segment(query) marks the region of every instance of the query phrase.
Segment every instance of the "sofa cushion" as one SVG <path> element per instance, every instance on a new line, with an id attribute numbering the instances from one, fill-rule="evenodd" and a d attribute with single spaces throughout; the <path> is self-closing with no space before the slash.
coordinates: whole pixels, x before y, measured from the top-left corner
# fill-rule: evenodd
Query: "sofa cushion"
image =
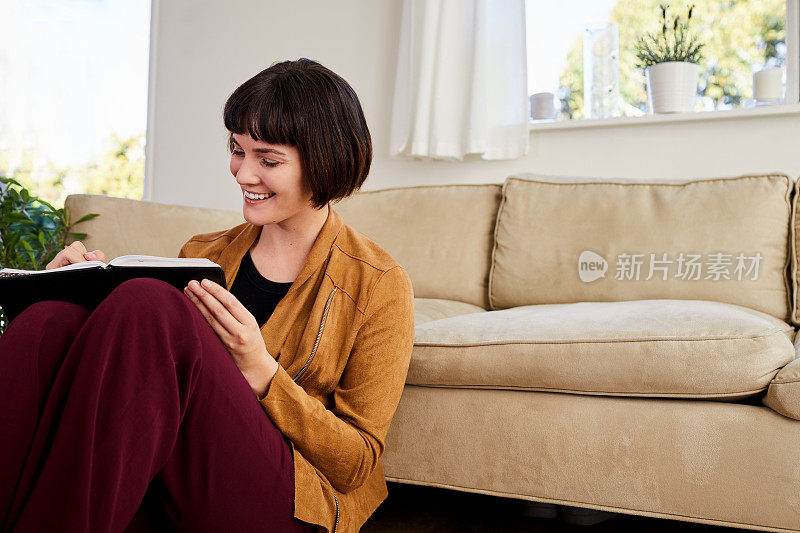
<path id="1" fill-rule="evenodd" d="M 419 325 L 425 323 L 433 321 L 476 312 L 483 313 L 488 312 L 484 309 L 475 305 L 463 302 L 442 299 L 424 298 L 414 298 L 414 303 L 415 325 Z"/>
<path id="2" fill-rule="evenodd" d="M 407 384 L 431 386 L 534 390 L 604 395 L 691 398 L 742 398 L 754 395 L 766 389 L 776 372 L 794 357 L 791 326 L 767 314 L 739 306 L 712 301 L 653 299 L 634 301 L 535 305 L 456 316 L 417 325 Z"/>
<path id="3" fill-rule="evenodd" d="M 794 360 L 782 368 L 775 376 L 769 385 L 767 392 L 762 401 L 767 406 L 779 413 L 790 418 L 800 420 L 800 358 Z"/>
<path id="4" fill-rule="evenodd" d="M 71 222 L 89 213 L 100 213 L 98 217 L 75 225 L 71 231 L 89 234 L 81 242 L 90 250 L 101 249 L 108 260 L 121 255 L 138 254 L 177 257 L 181 246 L 193 235 L 231 228 L 244 222 L 242 212 L 163 204 L 156 202 L 119 198 L 96 194 L 72 194 L 65 199 L 65 207 L 69 210 Z M 66 242 L 74 242 L 75 238 L 71 237 Z"/>
<path id="5" fill-rule="evenodd" d="M 332 205 L 348 225 L 364 233 L 386 250 L 408 271 L 416 297 L 462 301 L 488 309 L 488 279 L 495 221 L 500 200 L 502 183 L 466 185 L 462 184 L 394 188 L 359 192 Z"/>
<path id="6" fill-rule="evenodd" d="M 497 221 L 489 286 L 489 309 L 502 309 L 521 305 L 673 298 L 719 301 L 749 307 L 788 321 L 790 316 L 789 254 L 790 202 L 794 184 L 785 174 L 673 182 L 613 181 L 574 182 L 566 179 L 509 177 L 505 183 Z"/>

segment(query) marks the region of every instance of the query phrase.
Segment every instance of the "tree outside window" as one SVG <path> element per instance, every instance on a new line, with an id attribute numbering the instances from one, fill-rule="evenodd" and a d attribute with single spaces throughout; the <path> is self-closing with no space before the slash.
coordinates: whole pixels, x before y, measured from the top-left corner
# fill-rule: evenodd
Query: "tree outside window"
<path id="1" fill-rule="evenodd" d="M 0 0 L 3 28 L 0 34 L 0 174 L 16 179 L 34 195 L 56 206 L 62 205 L 67 195 L 75 193 L 95 193 L 137 199 L 143 196 L 145 134 L 147 111 L 147 80 L 149 63 L 150 1 L 120 0 Z"/>
<path id="2" fill-rule="evenodd" d="M 762 68 L 786 65 L 786 0 L 698 0 L 693 3 L 680 2 L 667 2 L 673 13 L 685 15 L 690 5 L 695 4 L 692 16 L 692 27 L 706 44 L 698 89 L 698 110 L 717 110 L 743 107 L 744 101 L 752 97 L 752 72 Z M 611 10 L 608 19 L 619 23 L 620 53 L 619 52 L 621 116 L 642 115 L 648 109 L 644 73 L 635 69 L 636 58 L 634 47 L 637 37 L 646 32 L 657 32 L 660 17 L 659 0 L 619 0 Z M 559 77 L 559 98 L 561 102 L 561 112 L 564 119 L 583 119 L 582 35 L 578 34 L 574 39 L 566 58 L 566 65 Z"/>

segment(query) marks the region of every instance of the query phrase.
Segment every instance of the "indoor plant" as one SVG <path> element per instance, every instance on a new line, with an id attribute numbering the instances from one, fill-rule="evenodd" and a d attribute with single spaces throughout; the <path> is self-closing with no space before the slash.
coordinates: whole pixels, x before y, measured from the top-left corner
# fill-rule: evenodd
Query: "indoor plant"
<path id="1" fill-rule="evenodd" d="M 88 235 L 84 233 L 73 233 L 69 231 L 74 224 L 100 216 L 96 213 L 87 214 L 77 221 L 70 223 L 66 207 L 60 209 L 33 195 L 15 179 L 0 175 L 0 268 L 12 268 L 34 270 L 42 270 L 65 245 L 67 237 L 71 235 L 78 239 L 83 239 Z M 4 330 L 7 324 L 1 308 L 0 311 L 0 335 Z"/>
<path id="2" fill-rule="evenodd" d="M 681 21 L 680 15 L 669 21 L 668 13 L 669 4 L 661 4 L 661 31 L 654 34 L 648 33 L 638 39 L 635 46 L 638 68 L 645 70 L 647 82 L 647 92 L 650 109 L 655 113 L 690 112 L 694 110 L 699 74 L 699 63 L 702 58 L 703 43 L 688 30 L 694 5 L 689 7 L 685 21 Z"/>

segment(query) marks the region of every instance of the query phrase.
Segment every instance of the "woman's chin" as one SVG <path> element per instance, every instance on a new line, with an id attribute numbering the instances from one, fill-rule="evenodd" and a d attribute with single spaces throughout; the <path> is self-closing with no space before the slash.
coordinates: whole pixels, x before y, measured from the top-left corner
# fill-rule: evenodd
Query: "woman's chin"
<path id="1" fill-rule="evenodd" d="M 261 226 L 269 223 L 265 216 L 259 216 L 246 206 L 245 206 L 243 210 L 243 216 L 246 222 L 254 225 Z"/>

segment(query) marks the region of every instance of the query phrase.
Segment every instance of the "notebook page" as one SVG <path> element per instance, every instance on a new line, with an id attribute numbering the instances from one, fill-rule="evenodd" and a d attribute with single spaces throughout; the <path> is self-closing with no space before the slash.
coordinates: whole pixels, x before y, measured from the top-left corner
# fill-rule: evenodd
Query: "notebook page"
<path id="1" fill-rule="evenodd" d="M 217 266 L 217 264 L 206 258 L 178 258 L 154 256 L 142 255 L 125 255 L 112 259 L 108 264 L 119 267 L 132 266 L 170 267 L 179 267 L 190 266 L 194 267 L 201 266 Z"/>
<path id="2" fill-rule="evenodd" d="M 104 268 L 108 265 L 101 261 L 93 260 L 91 261 L 85 261 L 71 264 L 55 268 L 43 270 L 30 270 L 6 268 L 0 269 L 0 276 L 7 275 L 32 275 L 45 273 L 79 269 L 99 266 Z"/>

